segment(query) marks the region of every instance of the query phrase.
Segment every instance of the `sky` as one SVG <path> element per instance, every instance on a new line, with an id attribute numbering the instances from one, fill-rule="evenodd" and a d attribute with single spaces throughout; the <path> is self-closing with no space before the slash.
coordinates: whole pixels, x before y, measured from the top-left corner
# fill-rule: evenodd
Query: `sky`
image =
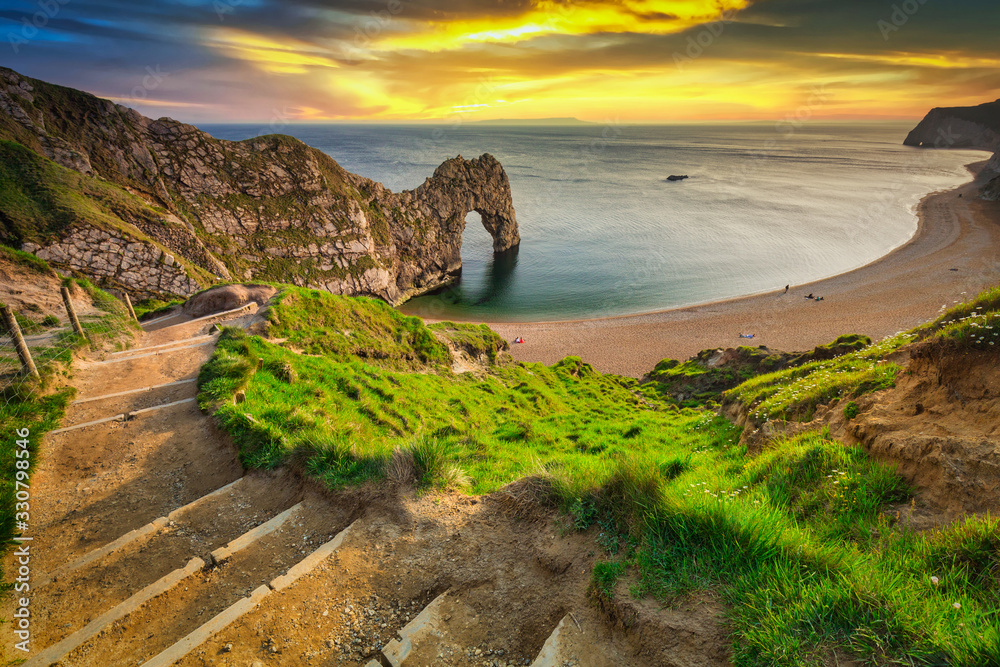
<path id="1" fill-rule="evenodd" d="M 32 77 L 88 91 L 135 108 L 152 117 L 168 116 L 188 122 L 257 122 L 279 127 L 293 122 L 338 121 L 408 122 L 570 117 L 596 122 L 657 122 L 810 119 L 917 119 L 933 106 L 973 105 L 1000 98 L 1000 2 L 993 0 L 585 0 L 171 0 L 5 0 L 0 11 L 0 64 Z"/>

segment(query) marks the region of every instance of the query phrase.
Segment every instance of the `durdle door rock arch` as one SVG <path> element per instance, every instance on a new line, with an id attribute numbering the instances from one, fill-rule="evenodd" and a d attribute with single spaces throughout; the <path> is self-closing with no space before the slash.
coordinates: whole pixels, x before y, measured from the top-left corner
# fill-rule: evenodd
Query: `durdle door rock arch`
<path id="1" fill-rule="evenodd" d="M 16 183 L 12 186 L 44 207 L 48 192 L 62 192 L 70 182 L 87 205 L 46 218 L 30 219 L 15 211 L 0 211 L 0 242 L 38 254 L 60 269 L 78 271 L 106 287 L 121 289 L 139 297 L 187 296 L 219 280 L 283 282 L 325 289 L 338 294 L 377 296 L 395 304 L 452 282 L 461 267 L 461 248 L 466 214 L 477 210 L 498 251 L 510 250 L 520 241 L 509 181 L 501 163 L 488 153 L 469 161 L 460 156 L 446 161 L 415 190 L 393 193 L 381 184 L 347 171 L 328 155 L 286 135 L 267 135 L 239 141 L 219 140 L 193 126 L 168 118 L 152 120 L 133 110 L 84 92 L 55 86 L 0 67 L 0 141 L 0 151 L 15 161 L 36 163 L 44 181 Z"/>
<path id="2" fill-rule="evenodd" d="M 407 254 L 412 251 L 417 261 L 401 268 L 397 278 L 398 300 L 442 286 L 452 281 L 462 267 L 461 250 L 467 215 L 473 211 L 479 213 L 484 227 L 491 236 L 495 253 L 508 251 L 521 244 L 508 176 L 499 161 L 489 153 L 466 161 L 461 155 L 445 162 L 436 169 L 434 175 L 414 190 L 400 193 L 398 199 L 403 210 L 416 209 L 426 213 L 427 219 L 422 221 L 434 232 L 413 243 L 413 238 L 399 239 Z"/>

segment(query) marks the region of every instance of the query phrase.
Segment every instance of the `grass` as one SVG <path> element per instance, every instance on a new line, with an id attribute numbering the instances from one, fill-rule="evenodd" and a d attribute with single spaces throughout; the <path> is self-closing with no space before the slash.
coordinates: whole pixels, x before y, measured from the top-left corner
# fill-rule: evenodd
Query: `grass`
<path id="1" fill-rule="evenodd" d="M 378 302 L 287 287 L 270 314 L 269 340 L 228 328 L 199 379 L 200 400 L 233 436 L 245 466 L 267 468 L 292 464 L 331 487 L 377 481 L 484 494 L 527 476 L 563 509 L 574 529 L 593 529 L 605 556 L 593 569 L 592 593 L 598 602 L 611 599 L 627 574 L 636 595 L 653 597 L 668 605 L 692 595 L 714 594 L 727 604 L 735 665 L 823 665 L 850 658 L 865 664 L 999 665 L 1000 524 L 990 517 L 974 518 L 933 533 L 915 534 L 897 523 L 897 510 L 913 496 L 893 469 L 870 459 L 860 448 L 843 446 L 823 430 L 776 442 L 753 458 L 739 442 L 739 429 L 710 410 L 676 407 L 666 395 L 645 391 L 637 380 L 599 373 L 574 356 L 551 366 L 515 363 L 500 354 L 501 341 L 488 331 L 446 323 L 429 327 Z M 815 361 L 748 380 L 731 392 L 767 416 L 806 416 L 819 402 L 888 386 L 897 372 L 884 358 L 914 336 L 901 335 L 873 345 L 848 341 L 856 349 L 832 360 Z M 456 347 L 495 357 L 477 373 L 453 374 L 442 336 Z"/>
<path id="2" fill-rule="evenodd" d="M 832 665 L 833 651 L 868 664 L 931 664 L 992 665 L 1000 658 L 997 625 L 997 574 L 1000 570 L 1000 523 L 986 516 L 926 535 L 917 535 L 898 525 L 887 508 L 906 499 L 910 492 L 890 468 L 868 459 L 860 449 L 847 447 L 830 439 L 828 433 L 816 432 L 780 442 L 757 458 L 749 459 L 742 447 L 730 444 L 696 454 L 693 466 L 673 479 L 660 476 L 657 467 L 640 458 L 624 461 L 596 497 L 600 514 L 613 517 L 611 525 L 602 524 L 605 543 L 630 543 L 636 546 L 594 569 L 592 590 L 599 599 L 609 599 L 619 576 L 632 569 L 636 578 L 635 595 L 651 595 L 667 604 L 704 591 L 712 591 L 728 604 L 733 638 L 733 662 L 738 665 Z"/>
<path id="3" fill-rule="evenodd" d="M 984 350 L 995 349 L 1000 343 L 1000 285 L 984 292 L 971 300 L 962 302 L 947 311 L 934 321 L 917 330 L 918 334 L 935 339 L 959 348 Z"/>
<path id="4" fill-rule="evenodd" d="M 851 398 L 894 386 L 895 379 L 901 368 L 897 364 L 886 361 L 886 357 L 899 348 L 915 339 L 915 334 L 905 333 L 896 335 L 835 358 L 823 361 L 813 361 L 800 366 L 757 376 L 725 393 L 725 399 L 737 401 L 751 409 L 751 416 L 759 422 L 778 419 L 810 421 L 817 406 L 841 398 Z"/>
<path id="5" fill-rule="evenodd" d="M 165 314 L 173 308 L 183 304 L 184 300 L 177 299 L 166 301 L 158 299 L 144 299 L 133 303 L 133 308 L 139 320 L 149 320 Z"/>
<path id="6" fill-rule="evenodd" d="M 686 362 L 667 359 L 662 360 L 644 379 L 643 390 L 674 398 L 679 405 L 687 407 L 708 407 L 722 399 L 725 392 L 731 390 L 756 376 L 802 366 L 811 362 L 819 362 L 862 350 L 871 344 L 871 338 L 858 334 L 847 334 L 839 337 L 829 344 L 818 346 L 807 353 L 795 354 L 772 351 L 765 347 L 752 347 L 742 346 L 726 351 L 722 357 L 722 350 L 705 350 Z"/>

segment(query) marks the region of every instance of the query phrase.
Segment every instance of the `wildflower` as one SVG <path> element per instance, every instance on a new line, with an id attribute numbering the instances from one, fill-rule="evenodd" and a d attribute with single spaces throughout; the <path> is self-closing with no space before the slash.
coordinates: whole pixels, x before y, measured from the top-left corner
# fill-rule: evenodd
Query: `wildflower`
<path id="1" fill-rule="evenodd" d="M 956 602 L 952 605 L 955 609 L 959 609 L 961 608 L 961 604 L 957 602 Z"/>
<path id="2" fill-rule="evenodd" d="M 931 583 L 935 585 L 935 586 L 939 585 L 939 578 L 936 576 L 931 576 L 930 579 Z"/>

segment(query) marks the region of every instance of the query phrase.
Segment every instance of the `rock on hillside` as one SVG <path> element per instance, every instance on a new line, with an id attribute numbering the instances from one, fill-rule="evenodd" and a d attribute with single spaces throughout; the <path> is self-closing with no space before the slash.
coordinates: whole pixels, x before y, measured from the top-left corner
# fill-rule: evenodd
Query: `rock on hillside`
<path id="1" fill-rule="evenodd" d="M 237 142 L 218 140 L 190 125 L 167 118 L 152 120 L 135 111 L 83 92 L 24 77 L 11 70 L 0 67 L 0 140 L 17 143 L 67 169 L 82 175 L 77 184 L 89 199 L 63 227 L 40 229 L 18 211 L 0 209 L 0 241 L 37 253 L 54 264 L 143 295 L 188 295 L 217 279 L 270 280 L 322 288 L 340 294 L 379 296 L 393 304 L 450 282 L 461 267 L 460 247 L 467 213 L 478 211 L 498 253 L 516 247 L 520 241 L 508 178 L 501 164 L 489 154 L 467 161 L 460 156 L 445 162 L 416 190 L 393 193 L 374 181 L 349 173 L 326 154 L 288 136 L 270 135 Z M 108 189 L 117 190 L 114 209 L 108 216 Z M 57 189 L 42 204 L 50 204 L 63 192 Z M 21 194 L 38 190 L 24 184 Z"/>

